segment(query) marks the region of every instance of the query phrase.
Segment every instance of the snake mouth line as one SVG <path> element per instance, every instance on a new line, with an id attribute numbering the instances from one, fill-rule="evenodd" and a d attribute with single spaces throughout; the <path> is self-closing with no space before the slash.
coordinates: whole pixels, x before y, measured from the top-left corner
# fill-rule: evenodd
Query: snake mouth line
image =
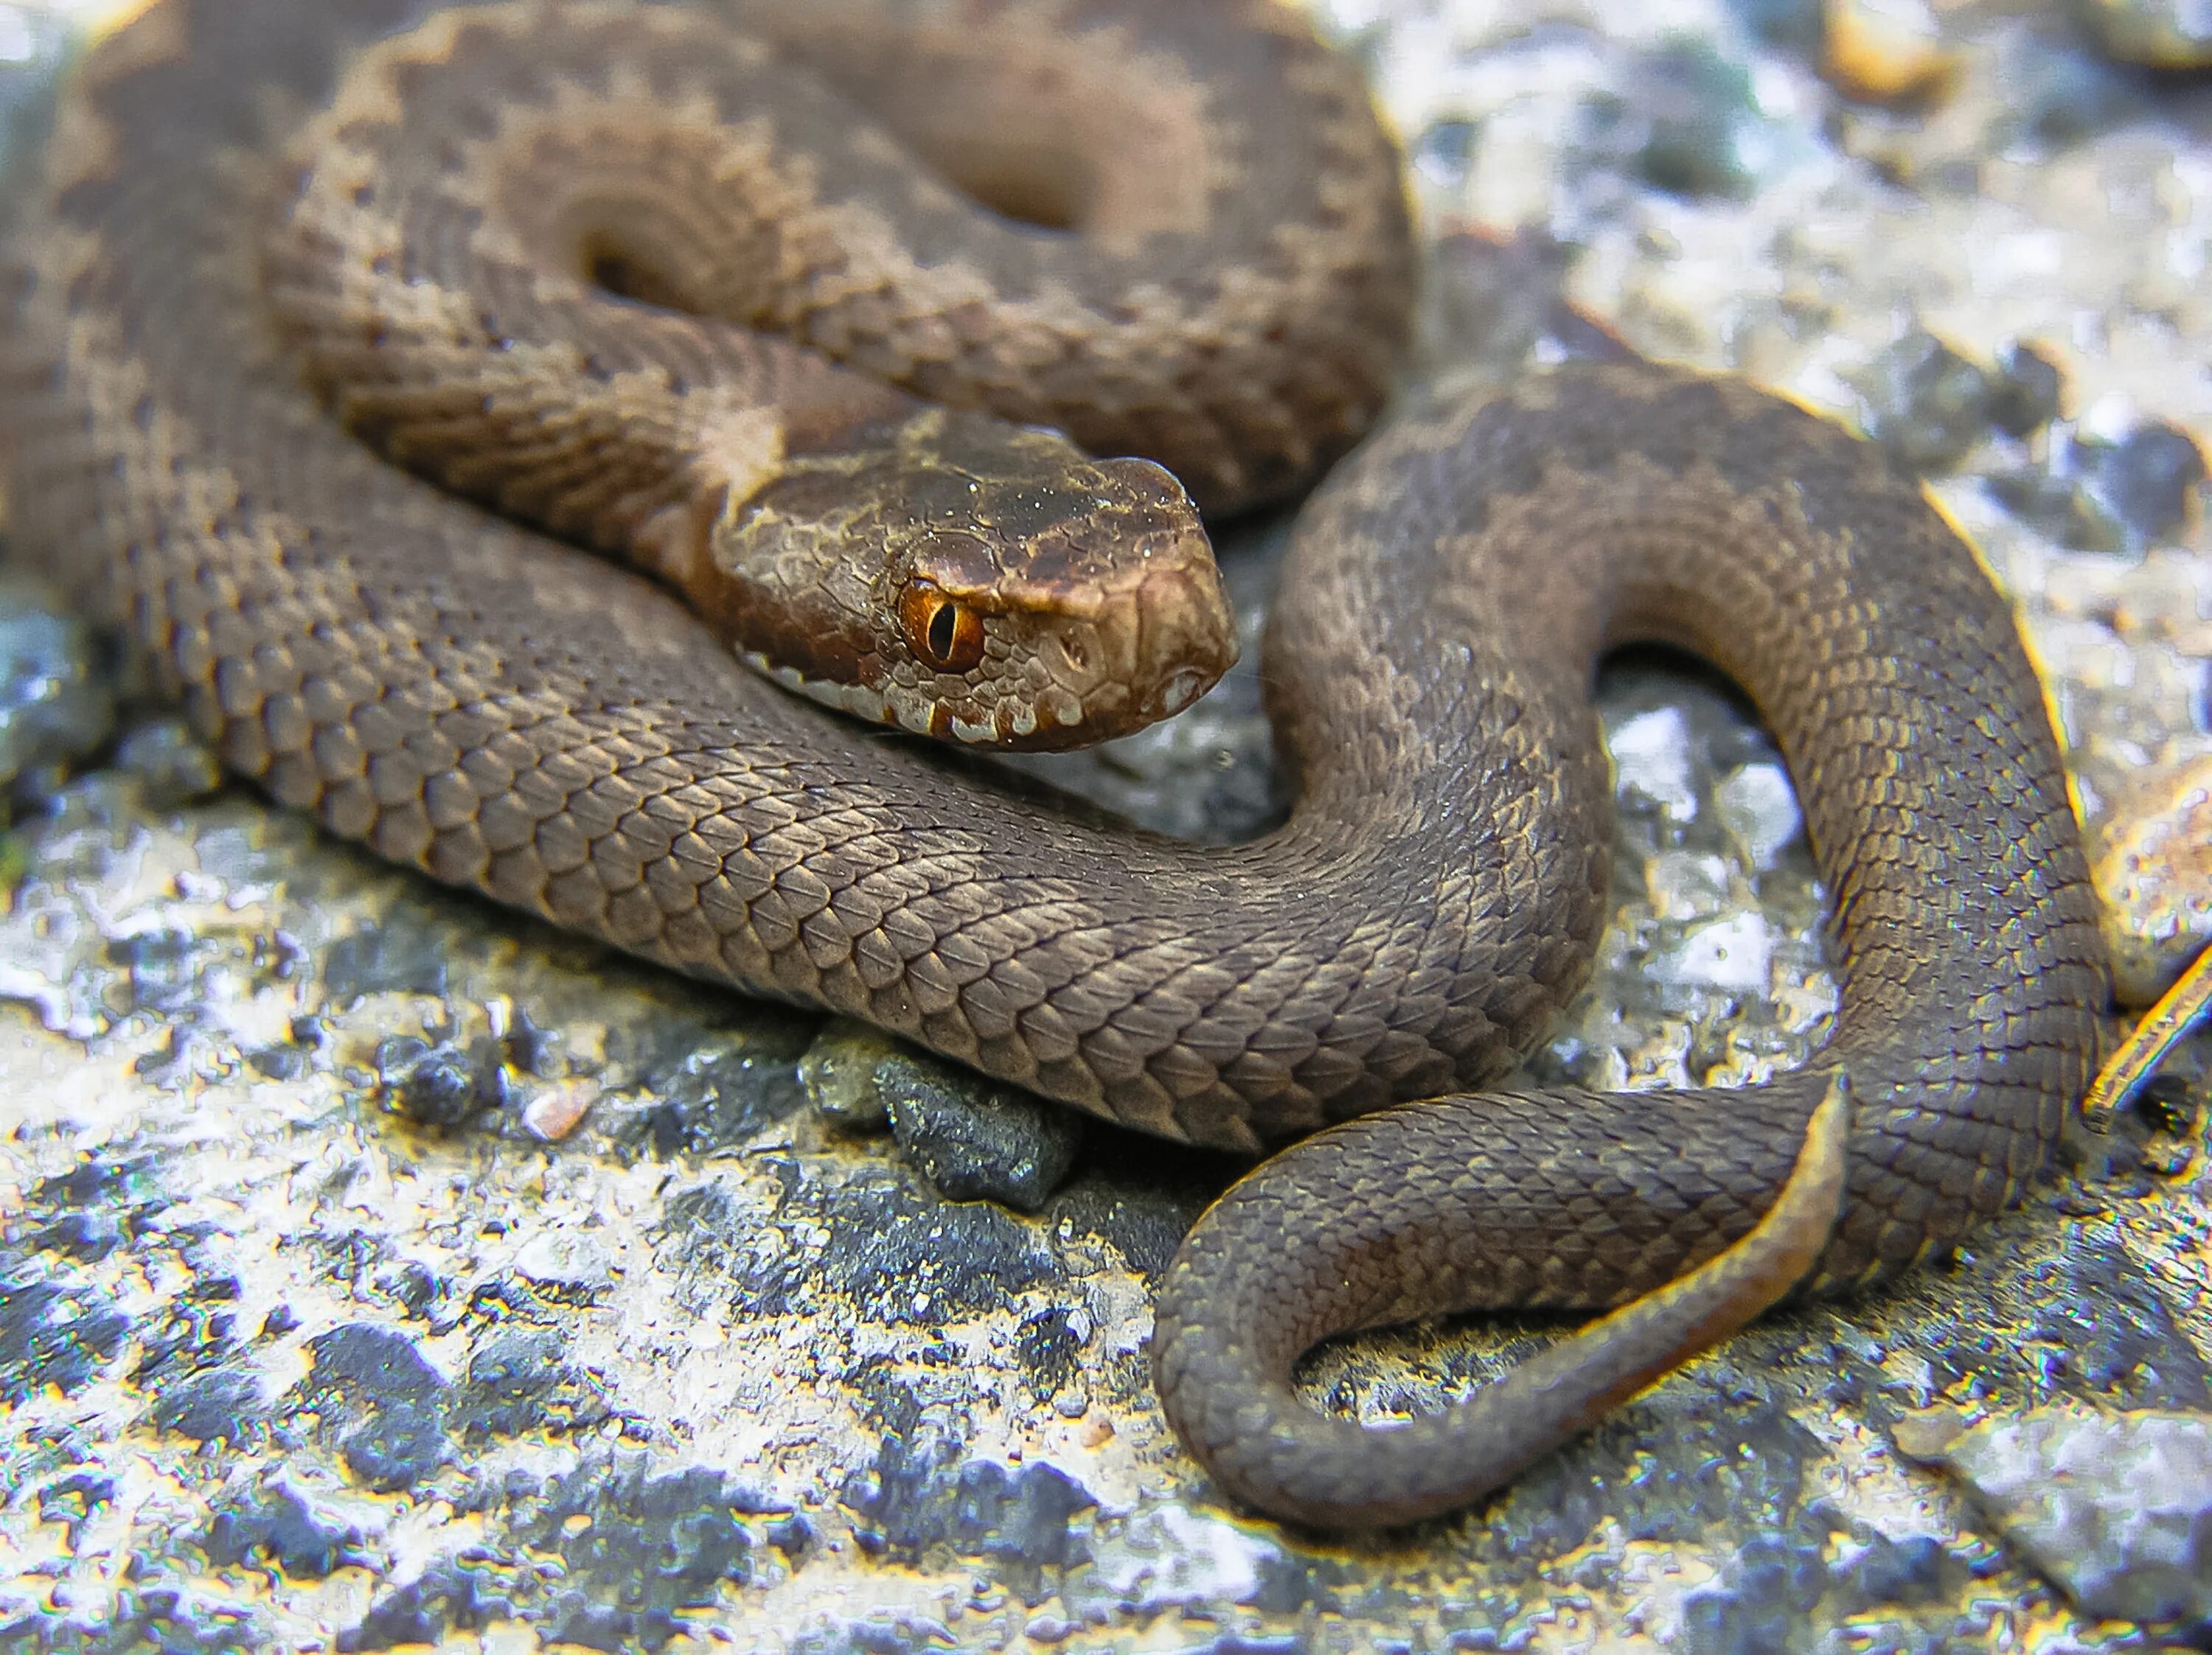
<path id="1" fill-rule="evenodd" d="M 1034 707 L 1019 707 L 1002 724 L 995 720 L 969 721 L 953 715 L 941 704 L 920 696 L 898 698 L 864 685 L 842 683 L 806 675 L 759 652 L 740 649 L 734 652 L 743 664 L 775 682 L 820 704 L 873 723 L 891 725 L 917 736 L 942 739 L 950 737 L 969 746 L 999 749 L 1036 733 L 1044 724 Z M 1083 720 L 1079 705 L 1073 719 L 1063 718 L 1051 726 L 1056 731 L 1076 731 Z"/>

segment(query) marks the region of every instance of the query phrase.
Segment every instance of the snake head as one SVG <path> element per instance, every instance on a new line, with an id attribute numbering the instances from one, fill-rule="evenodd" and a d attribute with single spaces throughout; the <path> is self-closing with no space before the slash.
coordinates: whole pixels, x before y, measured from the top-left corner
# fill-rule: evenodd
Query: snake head
<path id="1" fill-rule="evenodd" d="M 848 712 L 961 743 L 1038 750 L 1081 746 L 1132 732 L 1183 709 L 1210 688 L 1237 657 L 1233 624 L 1209 541 L 1190 499 L 1170 473 L 1146 460 L 1091 460 L 1056 433 L 931 409 L 862 442 L 787 460 L 781 476 L 724 516 L 709 555 L 723 578 L 776 590 L 720 608 L 742 658 L 784 684 Z"/>

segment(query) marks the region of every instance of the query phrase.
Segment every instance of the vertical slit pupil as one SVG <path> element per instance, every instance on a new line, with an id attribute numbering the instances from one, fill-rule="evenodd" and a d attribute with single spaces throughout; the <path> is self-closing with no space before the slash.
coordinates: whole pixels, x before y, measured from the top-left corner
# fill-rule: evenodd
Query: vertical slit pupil
<path id="1" fill-rule="evenodd" d="M 932 656 L 939 662 L 949 660 L 952 655 L 957 632 L 957 609 L 956 605 L 947 603 L 938 606 L 928 624 L 927 640 Z"/>

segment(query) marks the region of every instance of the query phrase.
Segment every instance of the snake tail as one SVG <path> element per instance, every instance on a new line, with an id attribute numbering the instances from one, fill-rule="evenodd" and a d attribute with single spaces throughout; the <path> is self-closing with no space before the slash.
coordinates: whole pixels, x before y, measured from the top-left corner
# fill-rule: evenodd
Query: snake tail
<path id="1" fill-rule="evenodd" d="M 1496 1107 L 1521 1102 L 1554 1115 L 1569 1099 L 1455 1099 L 1408 1106 L 1319 1134 L 1265 1164 L 1212 1206 L 1187 1240 L 1163 1285 L 1152 1345 L 1158 1394 L 1176 1434 L 1227 1490 L 1252 1506 L 1318 1529 L 1355 1530 L 1400 1525 L 1463 1506 L 1500 1488 L 1660 1377 L 1730 1335 L 1785 1295 L 1814 1266 L 1832 1231 L 1845 1184 L 1850 1105 L 1847 1075 L 1832 1071 L 1806 1125 L 1802 1149 L 1772 1204 L 1753 1228 L 1706 1260 L 1550 1347 L 1444 1413 L 1376 1426 L 1322 1415 L 1304 1403 L 1291 1385 L 1292 1365 L 1320 1337 L 1479 1305 L 1492 1274 L 1483 1244 L 1512 1221 L 1510 1192 L 1474 1193 L 1466 1173 L 1498 1140 Z M 1456 1137 L 1456 1157 L 1386 1188 L 1345 1173 L 1439 1149 L 1438 1137 Z M 1406 1303 L 1401 1282 L 1453 1284 L 1425 1307 Z M 1273 1313 L 1286 1302 L 1303 1306 L 1296 1321 Z"/>

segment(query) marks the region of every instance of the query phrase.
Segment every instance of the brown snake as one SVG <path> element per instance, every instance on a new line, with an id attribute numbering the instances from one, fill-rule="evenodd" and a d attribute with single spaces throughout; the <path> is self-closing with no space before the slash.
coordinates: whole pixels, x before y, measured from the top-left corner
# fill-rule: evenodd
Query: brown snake
<path id="1" fill-rule="evenodd" d="M 1156 1361 L 1168 1417 L 1227 1488 L 1274 1513 L 1327 1525 L 1392 1524 L 1470 1500 L 1793 1288 L 1855 1284 L 1903 1268 L 2014 1198 L 2087 1080 L 2105 971 L 2058 753 L 2009 611 L 1966 548 L 1870 447 L 1744 385 L 1651 368 L 1562 372 L 1484 404 L 1408 412 L 1333 476 L 1300 519 L 1266 644 L 1271 712 L 1303 791 L 1288 825 L 1256 844 L 1204 849 L 1071 819 L 775 688 L 644 579 L 454 497 L 455 488 L 684 581 L 858 596 L 779 621 L 750 587 L 716 621 L 798 676 L 883 669 L 863 710 L 963 732 L 1063 738 L 1100 652 L 1152 676 L 1097 716 L 1150 716 L 1188 699 L 1200 657 L 1211 575 L 1186 568 L 1188 502 L 1151 466 L 1104 464 L 1063 488 L 1020 469 L 1055 442 L 909 398 L 980 408 L 1170 464 L 1209 508 L 1283 494 L 1348 445 L 1379 406 L 1411 292 L 1402 185 L 1354 71 L 1268 0 L 756 0 L 744 39 L 688 9 L 533 3 L 442 16 L 336 80 L 345 59 L 420 16 L 422 0 L 165 0 L 101 45 L 65 91 L 46 173 L 9 229 L 12 321 L 0 409 L 18 544 L 128 628 L 234 769 L 380 852 L 696 975 L 858 1015 L 985 1071 L 1162 1137 L 1255 1152 L 1363 1115 L 1266 1163 L 1200 1222 L 1161 1291 Z M 1589 699 L 1598 654 L 1632 638 L 1694 647 L 1747 688 L 1781 740 L 1835 909 L 1844 995 L 1832 1040 L 1808 1068 L 1742 1090 L 1485 1094 L 1583 980 L 1604 914 L 1607 770 Z M 1295 1358 L 1334 1332 L 1452 1310 L 1634 1303 L 1441 1416 L 1376 1429 L 1313 1412 L 1289 1383 Z M 942 720 L 909 698 L 1008 648 L 1055 587 L 1077 590 L 1083 632 L 1023 646 L 1036 702 L 969 700 Z M 842 565 L 707 568 L 748 537 L 819 555 L 858 523 L 902 558 L 889 586 Z M 1077 510 L 1087 494 L 1169 567 L 1167 607 Z"/>

